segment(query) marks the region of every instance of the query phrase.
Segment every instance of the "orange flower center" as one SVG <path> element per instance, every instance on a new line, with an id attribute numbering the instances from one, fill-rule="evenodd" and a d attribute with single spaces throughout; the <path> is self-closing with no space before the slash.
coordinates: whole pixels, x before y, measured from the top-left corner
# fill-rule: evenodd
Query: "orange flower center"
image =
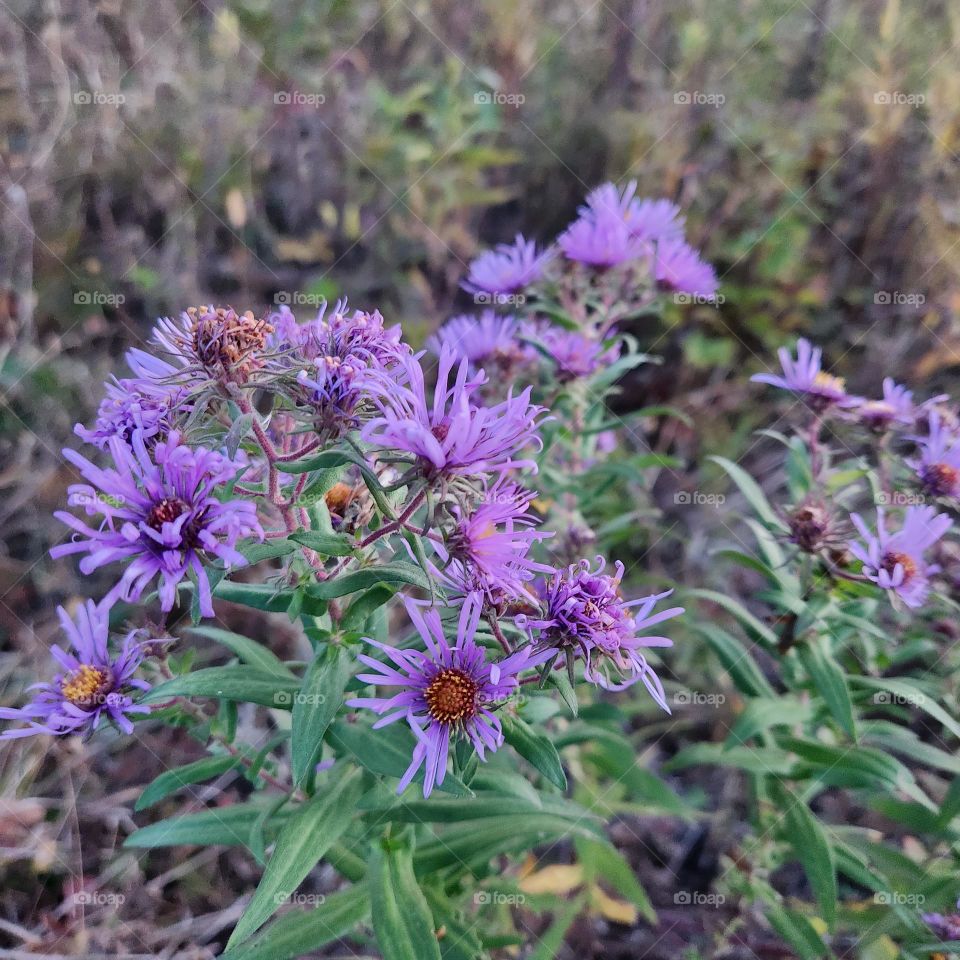
<path id="1" fill-rule="evenodd" d="M 472 678 L 457 668 L 444 668 L 429 683 L 424 694 L 430 717 L 439 723 L 454 724 L 473 717 L 477 711 L 478 685 Z"/>
<path id="2" fill-rule="evenodd" d="M 112 677 L 109 670 L 88 665 L 82 665 L 61 681 L 61 692 L 65 699 L 82 709 L 90 709 L 101 704 L 112 683 Z"/>
<path id="3" fill-rule="evenodd" d="M 917 566 L 914 560 L 907 554 L 896 552 L 890 552 L 884 555 L 882 563 L 882 568 L 888 573 L 892 575 L 895 569 L 898 564 L 902 566 L 904 573 L 903 583 L 908 582 L 917 572 Z"/>
<path id="4" fill-rule="evenodd" d="M 945 463 L 936 463 L 925 467 L 923 471 L 923 480 L 929 492 L 935 495 L 946 495 L 952 492 L 956 487 L 960 473 L 957 469 Z"/>

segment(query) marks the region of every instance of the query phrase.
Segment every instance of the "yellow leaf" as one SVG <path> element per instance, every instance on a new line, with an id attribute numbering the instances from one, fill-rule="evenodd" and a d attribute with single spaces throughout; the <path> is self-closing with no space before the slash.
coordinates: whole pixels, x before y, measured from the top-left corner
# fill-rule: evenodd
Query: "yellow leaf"
<path id="1" fill-rule="evenodd" d="M 609 896 L 598 887 L 594 887 L 591 891 L 591 903 L 594 910 L 608 920 L 624 925 L 633 925 L 637 923 L 638 917 L 636 908 L 631 904 Z"/>
<path id="2" fill-rule="evenodd" d="M 225 199 L 225 207 L 228 221 L 233 228 L 238 229 L 242 228 L 246 224 L 247 213 L 245 200 L 241 191 L 235 187 L 227 191 Z"/>
<path id="3" fill-rule="evenodd" d="M 552 865 L 529 875 L 521 880 L 519 884 L 520 889 L 528 894 L 567 894 L 583 883 L 583 873 L 581 865 Z"/>

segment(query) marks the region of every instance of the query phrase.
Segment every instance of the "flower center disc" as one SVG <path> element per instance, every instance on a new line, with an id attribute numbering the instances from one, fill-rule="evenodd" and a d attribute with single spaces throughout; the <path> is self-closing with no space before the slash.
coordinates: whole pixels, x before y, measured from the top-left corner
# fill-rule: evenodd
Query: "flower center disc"
<path id="1" fill-rule="evenodd" d="M 101 704 L 112 683 L 112 677 L 109 670 L 84 664 L 61 681 L 61 692 L 65 699 L 81 709 L 90 709 Z"/>
<path id="2" fill-rule="evenodd" d="M 145 520 L 150 527 L 159 532 L 161 531 L 164 523 L 173 522 L 187 510 L 187 504 L 177 498 L 165 498 L 153 506 Z"/>
<path id="3" fill-rule="evenodd" d="M 814 386 L 823 390 L 840 394 L 844 393 L 845 387 L 845 380 L 820 370 L 815 376 L 813 382 Z"/>
<path id="4" fill-rule="evenodd" d="M 923 472 L 923 482 L 929 493 L 938 496 L 948 495 L 956 486 L 960 472 L 955 468 L 945 463 L 935 463 L 926 467 Z"/>
<path id="5" fill-rule="evenodd" d="M 898 563 L 902 566 L 904 573 L 903 583 L 908 582 L 917 572 L 917 566 L 914 560 L 908 555 L 901 553 L 892 552 L 884 555 L 882 563 L 882 568 L 888 573 L 892 575 Z"/>
<path id="6" fill-rule="evenodd" d="M 453 724 L 474 716 L 477 710 L 477 697 L 479 690 L 477 683 L 461 670 L 454 668 L 444 668 L 429 683 L 424 694 L 429 714 L 438 723 Z"/>

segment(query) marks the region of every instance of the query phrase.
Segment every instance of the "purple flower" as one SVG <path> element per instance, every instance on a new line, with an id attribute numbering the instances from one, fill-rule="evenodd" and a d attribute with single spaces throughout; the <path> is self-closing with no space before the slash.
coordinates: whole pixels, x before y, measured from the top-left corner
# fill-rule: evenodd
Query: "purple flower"
<path id="1" fill-rule="evenodd" d="M 482 368 L 495 368 L 499 376 L 512 377 L 518 369 L 535 358 L 535 352 L 517 338 L 521 328 L 513 315 L 500 315 L 491 310 L 485 310 L 478 316 L 466 314 L 450 318 L 427 342 L 428 349 L 439 356 L 446 345 L 458 359 L 468 359 L 472 371 Z"/>
<path id="2" fill-rule="evenodd" d="M 682 240 L 684 219 L 678 206 L 666 199 L 636 198 L 637 181 L 631 180 L 622 191 L 614 183 L 606 183 L 588 193 L 586 206 L 579 211 L 582 216 L 597 215 L 612 212 L 624 222 L 631 237 L 647 241 Z"/>
<path id="3" fill-rule="evenodd" d="M 128 442 L 135 431 L 139 431 L 146 441 L 151 441 L 171 430 L 178 413 L 188 412 L 190 407 L 186 400 L 186 391 L 174 383 L 165 383 L 138 377 L 105 382 L 106 394 L 99 406 L 96 422 L 91 430 L 78 423 L 73 430 L 84 441 L 104 449 L 111 437 L 118 437 Z"/>
<path id="4" fill-rule="evenodd" d="M 162 318 L 158 322 L 152 337 L 158 346 L 170 357 L 179 377 L 189 379 L 192 385 L 203 386 L 210 382 L 243 384 L 264 365 L 264 354 L 268 336 L 272 333 L 272 326 L 268 320 L 256 318 L 250 310 L 240 315 L 231 308 L 216 308 L 212 306 L 190 307 L 177 318 Z"/>
<path id="5" fill-rule="evenodd" d="M 616 361 L 620 351 L 619 344 L 608 346 L 596 338 L 577 331 L 568 330 L 549 323 L 529 324 L 525 329 L 524 335 L 537 342 L 547 351 L 556 368 L 558 379 L 564 382 L 580 378 L 587 378 Z"/>
<path id="6" fill-rule="evenodd" d="M 554 574 L 554 567 L 533 560 L 528 554 L 534 544 L 551 537 L 552 533 L 530 529 L 537 521 L 529 512 L 530 505 L 537 495 L 500 476 L 493 485 L 484 491 L 483 499 L 472 511 L 466 512 L 458 504 L 450 507 L 456 521 L 453 531 L 447 536 L 446 547 L 435 542 L 434 546 L 444 563 L 443 578 L 464 594 L 476 592 L 484 594 L 493 605 L 524 596 L 531 600 L 536 600 L 526 586 L 537 573 Z"/>
<path id="7" fill-rule="evenodd" d="M 917 472 L 925 491 L 932 496 L 941 497 L 960 498 L 960 438 L 942 423 L 940 415 L 936 409 L 931 409 L 929 416 L 929 434 L 924 438 L 919 438 L 920 454 L 919 460 L 907 460 L 908 465 Z"/>
<path id="8" fill-rule="evenodd" d="M 20 708 L 0 708 L 0 719 L 26 722 L 28 726 L 5 730 L 0 739 L 18 738 L 38 734 L 61 735 L 94 731 L 104 715 L 125 733 L 133 732 L 131 715 L 146 714 L 151 708 L 133 702 L 129 691 L 149 689 L 149 684 L 133 677 L 142 659 L 142 645 L 135 640 L 136 630 L 126 636 L 118 653 L 112 657 L 108 650 L 109 606 L 88 601 L 79 610 L 75 622 L 62 607 L 58 608 L 59 620 L 74 652 L 65 651 L 55 644 L 50 652 L 62 670 L 50 681 L 31 686 L 36 692 L 31 702 Z"/>
<path id="9" fill-rule="evenodd" d="M 903 525 L 898 532 L 890 533 L 886 528 L 883 508 L 877 508 L 877 536 L 872 534 L 858 514 L 852 514 L 851 519 L 865 542 L 850 541 L 848 548 L 863 564 L 863 575 L 884 589 L 893 591 L 908 607 L 917 608 L 923 605 L 930 590 L 929 576 L 941 569 L 936 565 L 925 562 L 924 552 L 942 537 L 953 524 L 946 514 L 938 514 L 932 506 L 911 506 L 906 509 Z"/>
<path id="10" fill-rule="evenodd" d="M 377 728 L 405 719 L 418 740 L 410 763 L 396 791 L 402 793 L 425 764 L 424 797 L 444 781 L 451 739 L 467 738 L 484 761 L 486 750 L 495 751 L 504 743 L 501 723 L 490 707 L 510 696 L 518 687 L 517 675 L 531 665 L 529 646 L 495 663 L 487 661 L 485 650 L 474 641 L 483 603 L 478 594 L 467 597 L 460 611 L 456 643 L 451 647 L 445 636 L 438 609 L 424 608 L 414 600 L 404 599 L 407 611 L 426 647 L 426 651 L 395 648 L 371 639 L 366 641 L 387 655 L 388 663 L 363 654 L 358 658 L 375 672 L 358 675 L 358 679 L 368 684 L 399 688 L 393 696 L 348 699 L 348 706 L 370 709 L 381 716 L 373 727 Z"/>
<path id="11" fill-rule="evenodd" d="M 279 362 L 310 363 L 310 369 L 299 371 L 297 382 L 308 391 L 306 397 L 296 399 L 312 409 L 316 431 L 325 434 L 338 434 L 358 425 L 365 408 L 369 407 L 367 385 L 371 371 L 391 371 L 411 349 L 402 341 L 399 324 L 387 329 L 380 313 L 357 311 L 350 315 L 342 311 L 343 304 L 339 303 L 329 318 L 324 318 L 325 304 L 314 321 L 299 325 L 286 307 L 280 314 L 276 326 L 281 337 L 276 341 L 281 350 Z"/>
<path id="12" fill-rule="evenodd" d="M 535 242 L 526 240 L 518 233 L 513 244 L 500 244 L 493 250 L 487 251 L 470 262 L 468 276 L 461 286 L 470 293 L 509 294 L 535 283 L 543 276 L 545 266 L 555 255 L 552 248 L 537 252 Z"/>
<path id="13" fill-rule="evenodd" d="M 473 399 L 475 392 L 486 381 L 482 374 L 469 381 L 469 361 L 462 359 L 451 384 L 451 373 L 457 358 L 446 344 L 441 349 L 437 381 L 432 404 L 428 401 L 419 356 L 404 356 L 400 362 L 407 382 L 399 383 L 395 377 L 381 375 L 372 379 L 370 386 L 377 394 L 382 415 L 370 421 L 362 431 L 363 439 L 379 447 L 414 455 L 427 479 L 480 474 L 527 467 L 535 471 L 537 466 L 531 458 L 519 456 L 525 447 L 541 443 L 537 434 L 538 418 L 545 410 L 530 402 L 530 387 L 516 395 L 511 392 L 505 401 L 491 406 L 478 405 Z"/>
<path id="14" fill-rule="evenodd" d="M 656 279 L 662 286 L 677 292 L 710 299 L 716 295 L 719 284 L 714 268 L 702 259 L 695 249 L 681 239 L 668 239 L 659 243 L 656 248 L 654 270 Z"/>
<path id="15" fill-rule="evenodd" d="M 786 348 L 779 348 L 778 354 L 784 373 L 783 377 L 767 374 L 757 374 L 751 377 L 752 381 L 768 384 L 806 396 L 820 408 L 835 404 L 842 406 L 849 406 L 859 402 L 859 398 L 848 396 L 843 379 L 824 372 L 821 368 L 822 352 L 820 348 L 813 348 L 808 340 L 802 338 L 797 341 L 797 360 L 793 359 Z"/>
<path id="16" fill-rule="evenodd" d="M 945 942 L 956 941 L 960 940 L 960 901 L 958 901 L 956 913 L 946 915 L 935 913 L 922 913 L 921 918 L 928 926 L 936 937 Z"/>
<path id="17" fill-rule="evenodd" d="M 649 243 L 632 234 L 626 222 L 616 211 L 604 206 L 597 210 L 589 208 L 558 237 L 558 244 L 568 259 L 600 268 L 609 268 L 645 255 L 649 249 Z"/>
<path id="18" fill-rule="evenodd" d="M 539 650 L 555 651 L 554 659 L 565 657 L 572 670 L 572 658 L 578 654 L 585 663 L 584 678 L 606 690 L 622 690 L 641 680 L 657 703 L 669 713 L 663 685 L 640 651 L 646 648 L 672 646 L 672 640 L 658 636 L 637 636 L 641 632 L 684 612 L 679 606 L 653 614 L 654 606 L 673 592 L 669 591 L 633 601 L 625 601 L 619 591 L 624 569 L 618 560 L 615 575 L 603 574 L 605 560 L 598 556 L 595 570 L 586 559 L 556 573 L 550 581 L 541 584 L 539 592 L 543 615 L 537 619 L 523 615 L 517 618 L 517 624 L 529 630 Z M 616 681 L 611 680 L 609 673 L 611 669 L 620 675 Z"/>
<path id="19" fill-rule="evenodd" d="M 118 598 L 137 602 L 150 582 L 160 576 L 159 594 L 163 611 L 171 610 L 175 602 L 178 585 L 192 569 L 197 578 L 202 615 L 213 616 L 211 590 L 202 559 L 219 558 L 229 567 L 246 565 L 246 559 L 234 548 L 241 537 L 264 537 L 253 503 L 241 500 L 219 500 L 219 488 L 247 465 L 202 447 L 190 448 L 182 444 L 177 431 L 148 450 L 140 433 L 135 431 L 129 445 L 115 436 L 108 444 L 115 468 L 101 469 L 73 450 L 65 449 L 63 453 L 89 483 L 71 485 L 69 503 L 84 506 L 87 516 L 103 515 L 96 529 L 64 510 L 54 514 L 79 536 L 50 550 L 53 557 L 76 553 L 89 554 L 79 562 L 84 575 L 114 561 L 129 561 L 129 565 L 104 602 L 111 603 Z"/>
<path id="20" fill-rule="evenodd" d="M 865 425 L 875 430 L 883 430 L 895 423 L 911 425 L 915 422 L 917 412 L 912 401 L 912 392 L 897 383 L 892 378 L 886 377 L 883 382 L 883 399 L 873 400 L 860 397 L 854 411 L 856 415 Z"/>

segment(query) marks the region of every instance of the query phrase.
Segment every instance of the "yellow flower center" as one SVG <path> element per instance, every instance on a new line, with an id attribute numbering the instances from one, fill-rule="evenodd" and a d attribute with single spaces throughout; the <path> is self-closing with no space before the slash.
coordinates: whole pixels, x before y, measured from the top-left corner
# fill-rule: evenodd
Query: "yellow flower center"
<path id="1" fill-rule="evenodd" d="M 84 664 L 61 681 L 61 691 L 64 698 L 73 704 L 83 709 L 88 709 L 101 704 L 111 685 L 112 678 L 109 670 Z"/>
<path id="2" fill-rule="evenodd" d="M 822 389 L 834 392 L 843 393 L 845 389 L 845 380 L 827 373 L 824 371 L 820 371 L 814 376 L 813 385 Z"/>
<path id="3" fill-rule="evenodd" d="M 472 678 L 457 668 L 444 668 L 429 683 L 424 694 L 430 717 L 437 722 L 445 724 L 454 724 L 473 717 L 477 711 L 478 685 Z"/>
<path id="4" fill-rule="evenodd" d="M 883 556 L 882 567 L 886 572 L 892 575 L 895 569 L 898 564 L 902 566 L 904 573 L 903 583 L 907 583 L 917 572 L 917 566 L 914 560 L 907 554 L 896 552 L 889 552 Z"/>

